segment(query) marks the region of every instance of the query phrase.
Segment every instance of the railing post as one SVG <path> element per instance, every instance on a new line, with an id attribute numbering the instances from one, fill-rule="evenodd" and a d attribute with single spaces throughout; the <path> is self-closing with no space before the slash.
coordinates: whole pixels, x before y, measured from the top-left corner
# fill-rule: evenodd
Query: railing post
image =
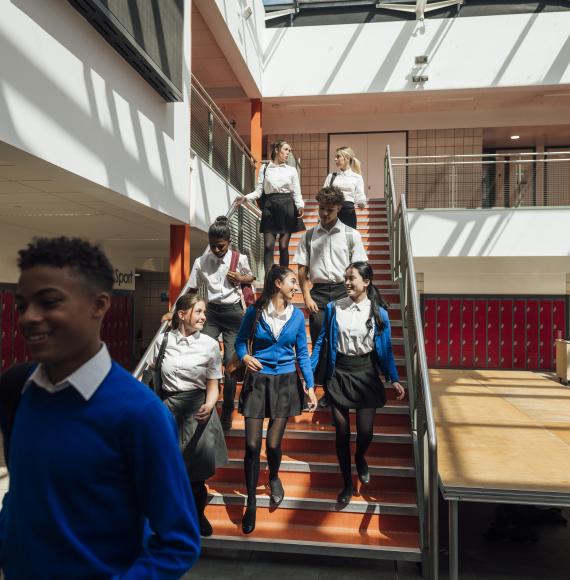
<path id="1" fill-rule="evenodd" d="M 210 110 L 208 113 L 208 164 L 213 167 L 214 136 L 214 118 L 213 114 Z"/>
<path id="2" fill-rule="evenodd" d="M 231 151 L 232 139 L 230 134 L 228 134 L 227 139 L 227 180 L 231 182 Z"/>
<path id="3" fill-rule="evenodd" d="M 245 191 L 245 154 L 242 150 L 241 176 L 241 193 L 243 194 L 247 193 Z"/>

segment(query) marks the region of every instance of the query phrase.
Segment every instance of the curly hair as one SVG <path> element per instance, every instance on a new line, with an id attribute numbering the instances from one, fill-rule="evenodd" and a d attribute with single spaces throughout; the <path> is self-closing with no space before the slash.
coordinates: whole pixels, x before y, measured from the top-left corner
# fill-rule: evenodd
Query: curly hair
<path id="1" fill-rule="evenodd" d="M 344 201 L 344 194 L 338 187 L 334 186 L 330 186 L 328 187 L 324 187 L 316 194 L 316 199 L 319 204 L 328 205 L 342 205 Z"/>
<path id="2" fill-rule="evenodd" d="M 99 245 L 95 245 L 81 238 L 71 238 L 63 236 L 53 238 L 39 237 L 32 240 L 27 247 L 18 252 L 18 266 L 21 272 L 37 266 L 48 266 L 56 268 L 70 268 L 82 275 L 92 288 L 101 291 L 112 292 L 114 277 L 113 268 L 109 260 Z"/>

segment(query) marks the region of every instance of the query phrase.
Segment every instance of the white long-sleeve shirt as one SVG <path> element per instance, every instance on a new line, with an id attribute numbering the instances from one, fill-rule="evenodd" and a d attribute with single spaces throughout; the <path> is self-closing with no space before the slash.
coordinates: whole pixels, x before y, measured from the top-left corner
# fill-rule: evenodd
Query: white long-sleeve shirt
<path id="1" fill-rule="evenodd" d="M 293 167 L 284 163 L 279 165 L 271 162 L 266 166 L 261 168 L 259 174 L 257 185 L 255 190 L 245 196 L 248 201 L 253 201 L 260 198 L 263 192 L 267 195 L 274 193 L 291 193 L 297 210 L 304 208 L 304 202 L 301 193 L 301 189 L 297 170 Z"/>
<path id="2" fill-rule="evenodd" d="M 339 188 L 343 192 L 345 201 L 351 202 L 357 205 L 365 205 L 367 201 L 364 189 L 364 182 L 362 176 L 351 169 L 347 169 L 346 171 L 338 171 L 333 181 L 332 185 Z M 333 177 L 333 173 L 329 173 L 324 183 L 325 187 L 329 186 Z"/>

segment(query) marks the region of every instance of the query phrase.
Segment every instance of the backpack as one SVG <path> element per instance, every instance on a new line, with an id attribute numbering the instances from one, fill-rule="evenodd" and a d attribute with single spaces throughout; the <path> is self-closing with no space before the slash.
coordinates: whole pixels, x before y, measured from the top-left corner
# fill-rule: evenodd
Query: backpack
<path id="1" fill-rule="evenodd" d="M 256 300 L 255 293 L 254 289 L 251 283 L 245 284 L 240 284 L 240 287 L 244 309 L 244 310 L 250 305 L 254 304 Z M 232 250 L 229 272 L 236 272 L 240 256 L 240 252 L 236 250 Z"/>
<path id="2" fill-rule="evenodd" d="M 313 237 L 315 228 L 310 228 L 312 229 L 308 230 L 305 236 L 305 247 L 307 255 L 307 262 L 306 267 L 309 272 L 310 270 L 311 241 Z M 348 248 L 349 252 L 349 263 L 352 263 L 353 254 L 354 250 L 354 239 L 353 232 L 352 228 L 345 227 L 345 234 Z"/>

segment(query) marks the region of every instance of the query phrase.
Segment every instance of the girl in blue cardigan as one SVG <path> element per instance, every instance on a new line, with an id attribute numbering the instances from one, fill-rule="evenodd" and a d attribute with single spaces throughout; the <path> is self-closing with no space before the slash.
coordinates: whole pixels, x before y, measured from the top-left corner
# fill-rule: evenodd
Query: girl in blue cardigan
<path id="1" fill-rule="evenodd" d="M 296 368 L 298 363 L 304 378 L 310 402 L 309 409 L 314 410 L 317 404 L 314 388 L 313 374 L 308 353 L 304 314 L 299 309 L 293 306 L 292 301 L 298 286 L 296 275 L 289 268 L 274 266 L 267 275 L 262 295 L 255 304 L 247 309 L 235 343 L 236 354 L 247 368 L 238 408 L 245 418 L 245 430 L 246 446 L 244 464 L 247 493 L 247 507 L 242 522 L 242 529 L 245 534 L 253 532 L 256 518 L 256 490 L 259 476 L 261 443 L 264 418 L 269 418 L 266 444 L 271 502 L 277 506 L 283 499 L 285 493 L 278 474 L 282 456 L 281 443 L 289 416 L 301 415 L 304 389 L 300 386 Z M 248 353 L 248 343 L 251 338 L 251 345 Z"/>
<path id="2" fill-rule="evenodd" d="M 376 408 L 383 407 L 386 401 L 385 389 L 379 375 L 380 371 L 397 391 L 398 400 L 404 399 L 405 392 L 400 383 L 392 352 L 390 325 L 385 303 L 372 283 L 373 273 L 371 266 L 366 262 L 354 262 L 345 271 L 345 285 L 348 296 L 327 305 L 322 329 L 313 350 L 311 361 L 314 372 L 318 364 L 325 365 L 325 383 L 330 400 L 336 429 L 336 450 L 344 485 L 338 496 L 339 503 L 348 504 L 354 492 L 351 471 L 349 409 L 356 409 L 356 422 L 357 430 L 355 462 L 361 484 L 368 484 L 370 480 L 369 469 L 364 456 L 372 440 L 373 434 L 373 424 Z"/>

